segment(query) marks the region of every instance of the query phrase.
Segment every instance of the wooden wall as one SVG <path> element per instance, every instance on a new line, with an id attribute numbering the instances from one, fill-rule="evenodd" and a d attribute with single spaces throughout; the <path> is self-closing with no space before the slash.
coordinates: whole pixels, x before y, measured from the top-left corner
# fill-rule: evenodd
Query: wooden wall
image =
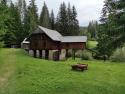
<path id="1" fill-rule="evenodd" d="M 30 42 L 30 49 L 39 50 L 45 49 L 54 50 L 59 49 L 59 46 L 60 42 L 58 42 L 54 41 L 47 36 L 48 35 L 42 34 L 33 34 L 35 35 L 31 35 Z"/>
<path id="2" fill-rule="evenodd" d="M 61 46 L 62 49 L 85 49 L 86 43 L 62 43 Z"/>
<path id="3" fill-rule="evenodd" d="M 45 34 L 44 33 L 42 34 L 35 34 L 31 35 L 30 40 L 30 49 L 35 50 L 43 50 L 41 49 L 45 50 L 46 49 L 51 50 L 66 49 L 85 49 L 86 43 L 82 42 L 84 43 L 63 43 L 56 41 L 54 41 Z"/>

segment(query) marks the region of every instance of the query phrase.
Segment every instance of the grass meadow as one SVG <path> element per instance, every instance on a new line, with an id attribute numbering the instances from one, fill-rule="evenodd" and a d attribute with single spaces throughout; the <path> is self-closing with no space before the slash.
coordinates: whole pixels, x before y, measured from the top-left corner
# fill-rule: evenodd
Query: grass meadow
<path id="1" fill-rule="evenodd" d="M 121 63 L 119 62 L 115 63 L 108 61 L 106 62 L 94 60 L 90 61 L 86 61 L 78 59 L 74 60 L 68 59 L 70 60 L 64 61 L 59 61 L 59 62 L 44 60 L 31 57 L 24 51 L 20 49 L 1 49 L 0 52 L 0 94 L 125 94 L 125 63 Z M 87 71 L 82 72 L 76 71 L 72 71 L 71 69 L 71 65 L 77 63 L 85 63 L 89 65 L 89 67 Z"/>

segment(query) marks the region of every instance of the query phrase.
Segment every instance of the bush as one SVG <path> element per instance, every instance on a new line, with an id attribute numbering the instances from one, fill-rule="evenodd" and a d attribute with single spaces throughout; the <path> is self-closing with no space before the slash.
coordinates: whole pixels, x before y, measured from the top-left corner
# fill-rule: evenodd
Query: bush
<path id="1" fill-rule="evenodd" d="M 120 62 L 118 61 L 123 62 L 125 62 L 125 46 L 124 48 L 120 48 L 116 50 L 112 56 L 110 57 L 111 61 L 116 62 Z"/>
<path id="2" fill-rule="evenodd" d="M 93 53 L 88 52 L 90 51 L 84 50 L 85 51 L 80 50 L 76 50 L 75 57 L 77 58 L 81 58 L 83 60 L 92 60 L 93 59 L 92 54 Z M 69 50 L 68 53 L 68 57 L 73 57 L 73 55 L 72 50 Z"/>
<path id="3" fill-rule="evenodd" d="M 83 51 L 81 58 L 83 60 L 92 60 L 93 58 L 91 53 L 85 50 L 86 51 Z"/>

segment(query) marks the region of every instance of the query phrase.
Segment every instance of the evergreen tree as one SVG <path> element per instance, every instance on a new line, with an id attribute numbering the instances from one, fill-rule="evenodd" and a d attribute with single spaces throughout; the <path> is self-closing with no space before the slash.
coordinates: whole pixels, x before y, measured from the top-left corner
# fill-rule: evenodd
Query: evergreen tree
<path id="1" fill-rule="evenodd" d="M 98 47 L 98 49 L 101 54 L 102 54 L 106 53 L 109 57 L 113 52 L 113 51 L 117 49 L 119 47 L 123 46 L 123 45 L 125 42 L 124 37 L 125 39 L 125 32 L 124 34 L 125 27 L 125 23 L 124 25 L 125 19 L 125 12 L 124 7 L 125 9 L 124 2 L 123 0 L 105 0 L 105 2 L 104 7 L 102 11 L 102 15 L 100 21 L 101 21 L 103 25 L 102 25 L 100 30 L 99 33 L 98 44 L 99 42 Z M 102 50 L 102 48 L 103 50 L 105 47 L 106 51 L 105 49 L 103 53 Z M 106 37 L 99 36 L 102 35 Z"/>
<path id="2" fill-rule="evenodd" d="M 18 0 L 18 9 L 20 14 L 21 20 L 22 24 L 23 23 L 25 18 L 24 18 L 26 11 L 27 13 L 26 8 L 26 4 L 25 0 Z"/>
<path id="3" fill-rule="evenodd" d="M 38 17 L 37 10 L 37 6 L 35 4 L 35 0 L 31 0 L 31 1 L 28 7 L 26 17 L 25 19 L 27 27 L 26 25 L 26 27 L 29 32 L 29 34 L 33 32 L 37 26 L 38 22 Z"/>
<path id="4" fill-rule="evenodd" d="M 22 40 L 22 34 L 21 36 L 22 32 L 21 34 L 22 30 L 22 25 L 21 24 L 20 15 L 18 9 L 18 8 L 16 5 L 15 7 L 13 3 L 11 3 L 10 10 L 9 9 L 10 13 L 10 19 L 4 23 L 8 26 L 7 27 L 8 31 L 5 33 L 4 38 L 3 38 L 5 43 L 7 47 L 9 47 L 14 44 L 15 45 L 20 45 L 20 44 Z"/>
<path id="5" fill-rule="evenodd" d="M 0 47 L 2 47 L 3 41 L 4 43 L 3 38 L 4 34 L 6 33 L 8 29 L 7 30 L 7 25 L 5 24 L 6 20 L 7 22 L 9 18 L 10 20 L 9 13 L 9 9 L 6 5 L 5 3 L 1 2 L 0 5 Z"/>
<path id="6" fill-rule="evenodd" d="M 42 11 L 40 15 L 40 25 L 47 28 L 51 28 L 50 20 L 49 16 L 49 12 L 46 4 L 44 1 L 44 7 L 43 5 Z"/>
<path id="7" fill-rule="evenodd" d="M 89 22 L 88 28 L 88 32 L 90 35 L 90 39 L 97 39 L 98 29 L 98 22 L 96 21 L 93 21 Z"/>
<path id="8" fill-rule="evenodd" d="M 50 18 L 51 25 L 51 29 L 54 30 L 55 28 L 55 19 L 54 15 L 53 10 L 52 10 Z"/>
<path id="9" fill-rule="evenodd" d="M 73 22 L 72 17 L 73 19 L 72 14 L 72 10 L 69 2 L 68 4 L 67 12 L 68 18 L 68 24 L 67 29 L 68 27 L 68 32 L 69 34 L 67 35 L 73 35 L 73 28 L 74 30 L 73 26 Z"/>
<path id="10" fill-rule="evenodd" d="M 26 5 L 26 1 L 24 0 L 18 0 L 18 9 L 20 14 L 22 26 L 23 27 L 22 32 L 22 37 L 23 39 L 29 36 L 30 32 L 29 33 L 30 27 L 30 22 L 27 20 L 31 17 L 28 16 L 27 6 Z"/>
<path id="11" fill-rule="evenodd" d="M 57 29 L 62 35 L 67 35 L 65 36 L 69 35 L 68 30 L 67 26 L 68 28 L 68 19 L 66 7 L 65 3 L 63 2 L 60 6 L 60 8 L 59 13 L 57 19 L 58 19 L 57 22 L 58 20 L 57 25 L 58 26 Z"/>
<path id="12" fill-rule="evenodd" d="M 77 14 L 75 6 L 73 6 L 72 9 L 72 16 L 73 28 L 73 32 L 72 30 L 73 34 L 71 35 L 78 35 L 79 33 L 79 23 L 77 19 Z"/>
<path id="13" fill-rule="evenodd" d="M 78 35 L 79 33 L 79 23 L 77 19 L 77 13 L 74 5 L 71 9 L 70 3 L 68 4 L 68 8 L 66 8 L 66 6 L 64 2 L 60 5 L 60 9 L 59 12 L 57 16 L 56 23 L 56 29 L 63 35 L 69 36 L 72 35 Z"/>
<path id="14" fill-rule="evenodd" d="M 28 37 L 29 35 L 32 31 L 30 29 L 30 23 L 31 25 L 30 20 L 31 20 L 30 17 L 30 12 L 27 7 L 26 4 L 25 0 L 23 2 L 23 8 L 24 12 L 23 10 L 24 14 L 23 25 L 24 37 Z"/>

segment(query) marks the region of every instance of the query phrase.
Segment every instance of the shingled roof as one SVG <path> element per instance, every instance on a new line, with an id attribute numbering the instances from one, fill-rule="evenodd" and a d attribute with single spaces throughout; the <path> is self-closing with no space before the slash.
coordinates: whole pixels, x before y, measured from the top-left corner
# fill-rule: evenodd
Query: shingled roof
<path id="1" fill-rule="evenodd" d="M 64 36 L 63 38 L 62 36 L 61 42 L 86 42 L 87 41 L 87 37 L 85 36 Z"/>
<path id="2" fill-rule="evenodd" d="M 44 33 L 49 36 L 52 40 L 56 41 L 65 42 L 86 42 L 87 40 L 87 36 L 62 36 L 59 32 L 55 30 L 51 30 L 43 27 L 42 26 L 38 26 L 38 29 L 33 32 L 32 34 L 40 34 Z"/>

